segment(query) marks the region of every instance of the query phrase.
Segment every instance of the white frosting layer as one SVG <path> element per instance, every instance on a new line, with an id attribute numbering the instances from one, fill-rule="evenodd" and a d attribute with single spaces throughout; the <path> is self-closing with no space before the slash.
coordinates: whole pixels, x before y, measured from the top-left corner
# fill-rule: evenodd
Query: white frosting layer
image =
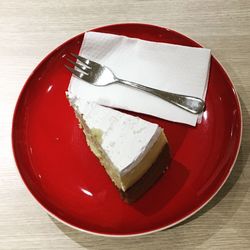
<path id="1" fill-rule="evenodd" d="M 118 111 L 107 107 L 101 106 L 93 102 L 88 102 L 82 99 L 76 97 L 75 93 L 68 92 L 68 97 L 71 103 L 79 114 L 83 115 L 83 117 L 89 129 L 97 129 L 102 131 L 102 135 L 101 146 L 113 164 L 119 172 L 122 175 L 134 168 L 141 160 L 157 140 L 161 132 L 161 128 L 156 124 L 151 123 L 141 119 Z"/>

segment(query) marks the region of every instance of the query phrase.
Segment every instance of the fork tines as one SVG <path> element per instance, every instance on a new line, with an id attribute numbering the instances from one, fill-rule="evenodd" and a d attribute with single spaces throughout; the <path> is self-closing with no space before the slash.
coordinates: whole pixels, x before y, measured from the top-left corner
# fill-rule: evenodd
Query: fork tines
<path id="1" fill-rule="evenodd" d="M 67 65 L 64 66 L 71 72 L 71 73 L 80 78 L 82 78 L 83 75 L 88 75 L 91 68 L 89 65 L 90 64 L 89 60 L 73 53 L 69 53 L 75 58 L 79 60 L 77 62 L 70 59 L 71 58 L 66 58 L 68 62 L 69 62 L 75 66 L 76 67 L 72 68 Z"/>

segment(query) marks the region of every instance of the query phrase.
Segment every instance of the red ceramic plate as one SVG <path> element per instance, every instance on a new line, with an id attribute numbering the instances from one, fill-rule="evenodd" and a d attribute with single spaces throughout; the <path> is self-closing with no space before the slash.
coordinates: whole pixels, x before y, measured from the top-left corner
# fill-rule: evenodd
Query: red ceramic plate
<path id="1" fill-rule="evenodd" d="M 66 61 L 64 56 L 71 52 L 78 53 L 84 34 L 81 34 L 63 44 L 48 55 L 37 67 L 27 81 L 19 97 L 14 114 L 12 131 L 13 149 L 17 166 L 26 186 L 41 205 L 51 214 L 65 223 L 81 230 L 97 234 L 113 236 L 124 236 L 144 234 L 170 227 L 192 215 L 207 203 L 217 192 L 222 186 L 229 175 L 235 162 L 240 145 L 242 126 L 240 105 L 234 88 L 229 78 L 219 63 L 212 56 L 211 65 L 211 70 L 206 101 L 206 111 L 201 124 L 194 128 L 189 126 L 162 120 L 144 115 L 138 115 L 144 119 L 157 123 L 163 127 L 168 138 L 173 158 L 168 170 L 150 191 L 145 194 L 143 198 L 132 205 L 128 205 L 122 201 L 116 189 L 94 155 L 90 151 L 87 145 L 83 134 L 79 127 L 73 111 L 65 97 L 71 74 L 63 68 Z M 150 25 L 140 24 L 117 24 L 96 29 L 96 31 L 105 32 L 129 36 L 157 42 L 165 42 L 190 46 L 200 46 L 195 42 L 174 31 Z"/>

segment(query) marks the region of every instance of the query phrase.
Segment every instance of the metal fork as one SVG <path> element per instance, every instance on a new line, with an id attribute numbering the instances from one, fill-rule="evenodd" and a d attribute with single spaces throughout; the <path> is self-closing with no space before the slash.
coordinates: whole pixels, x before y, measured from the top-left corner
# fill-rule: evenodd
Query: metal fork
<path id="1" fill-rule="evenodd" d="M 198 114 L 202 112 L 205 107 L 205 103 L 202 99 L 191 96 L 181 95 L 160 90 L 144 86 L 140 84 L 133 82 L 121 79 L 115 76 L 111 69 L 105 66 L 98 63 L 82 57 L 73 53 L 70 54 L 77 59 L 82 63 L 74 62 L 68 58 L 66 59 L 76 67 L 72 68 L 66 65 L 65 66 L 72 74 L 81 79 L 91 84 L 98 86 L 104 86 L 117 83 L 136 88 L 156 96 L 194 114 Z"/>

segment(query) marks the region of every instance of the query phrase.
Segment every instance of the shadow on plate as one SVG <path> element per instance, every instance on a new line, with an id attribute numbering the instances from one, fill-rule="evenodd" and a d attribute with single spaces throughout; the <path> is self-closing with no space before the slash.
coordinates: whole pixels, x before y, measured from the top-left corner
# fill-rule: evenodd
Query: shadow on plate
<path id="1" fill-rule="evenodd" d="M 153 188 L 148 191 L 144 196 L 143 199 L 138 200 L 135 204 L 131 204 L 136 210 L 145 215 L 150 215 L 155 213 L 161 210 L 161 208 L 165 207 L 167 203 L 169 203 L 173 197 L 177 196 L 176 195 L 183 186 L 188 177 L 189 172 L 187 170 L 182 164 L 174 160 L 172 160 L 169 167 L 166 172 L 158 181 Z M 161 195 L 164 190 L 171 190 L 171 192 L 164 192 L 164 196 Z M 173 177 L 178 173 L 179 178 L 177 180 Z M 154 203 L 154 206 L 150 205 Z"/>

